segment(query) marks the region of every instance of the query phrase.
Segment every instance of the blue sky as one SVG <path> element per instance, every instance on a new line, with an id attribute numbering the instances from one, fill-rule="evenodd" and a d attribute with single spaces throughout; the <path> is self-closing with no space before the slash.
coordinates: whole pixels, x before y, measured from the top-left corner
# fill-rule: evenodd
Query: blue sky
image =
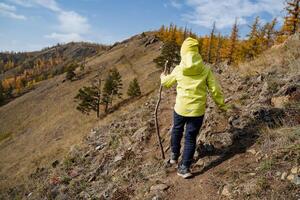
<path id="1" fill-rule="evenodd" d="M 0 51 L 31 51 L 36 50 L 59 43 L 63 43 L 73 41 L 85 41 L 109 44 L 125 39 L 133 35 L 145 31 L 158 29 L 163 24 L 169 25 L 172 22 L 182 27 L 187 26 L 200 35 L 208 34 L 213 22 L 216 21 L 217 26 L 217 30 L 225 34 L 229 34 L 232 25 L 237 16 L 241 32 L 240 34 L 243 38 L 248 30 L 248 26 L 256 16 L 260 16 L 263 22 L 269 21 L 276 16 L 282 24 L 284 0 L 178 0 L 0 0 Z"/>

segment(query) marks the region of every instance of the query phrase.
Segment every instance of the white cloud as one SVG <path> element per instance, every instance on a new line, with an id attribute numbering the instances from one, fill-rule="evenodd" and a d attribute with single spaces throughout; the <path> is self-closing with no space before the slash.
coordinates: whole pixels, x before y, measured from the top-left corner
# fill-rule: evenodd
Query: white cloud
<path id="1" fill-rule="evenodd" d="M 58 33 L 54 32 L 49 35 L 45 35 L 46 38 L 53 39 L 56 41 L 63 43 L 65 42 L 78 41 L 82 41 L 83 39 L 79 34 L 75 33 Z"/>
<path id="2" fill-rule="evenodd" d="M 170 0 L 170 2 L 171 6 L 176 7 L 174 8 L 181 9 L 182 8 L 182 4 L 180 3 L 176 0 Z"/>
<path id="3" fill-rule="evenodd" d="M 9 1 L 21 6 L 26 7 L 33 7 L 37 5 L 40 6 L 44 7 L 53 11 L 59 11 L 61 10 L 56 1 L 54 0 L 9 0 Z"/>
<path id="4" fill-rule="evenodd" d="M 262 13 L 267 13 L 274 17 L 279 17 L 281 11 L 284 7 L 284 0 L 262 0 L 258 1 L 248 0 L 226 0 L 222 1 L 216 0 L 187 0 L 186 4 L 195 9 L 193 9 L 192 13 L 187 13 L 183 14 L 183 19 L 190 23 L 209 28 L 211 27 L 213 22 L 215 21 L 218 29 L 219 27 L 220 29 L 232 26 L 232 25 L 237 17 L 240 25 L 249 23 L 246 18 L 258 15 Z"/>
<path id="5" fill-rule="evenodd" d="M 38 6 L 43 7 L 54 12 L 57 16 L 58 24 L 56 28 L 55 32 L 44 36 L 47 38 L 53 39 L 58 41 L 59 42 L 64 42 L 77 41 L 84 40 L 84 34 L 88 33 L 90 29 L 90 25 L 87 18 L 81 15 L 74 11 L 72 11 L 66 10 L 60 7 L 56 0 L 9 0 L 12 2 L 18 5 L 25 7 L 34 7 Z"/>
<path id="6" fill-rule="evenodd" d="M 61 31 L 65 33 L 74 33 L 83 34 L 88 32 L 90 28 L 87 18 L 84 17 L 73 11 L 63 11 L 59 13 L 58 17 L 60 24 L 59 26 L 60 30 Z"/>
<path id="7" fill-rule="evenodd" d="M 0 14 L 3 16 L 15 19 L 24 20 L 26 20 L 26 17 L 23 15 L 18 14 L 17 15 L 15 6 L 9 5 L 10 4 L 0 3 Z"/>

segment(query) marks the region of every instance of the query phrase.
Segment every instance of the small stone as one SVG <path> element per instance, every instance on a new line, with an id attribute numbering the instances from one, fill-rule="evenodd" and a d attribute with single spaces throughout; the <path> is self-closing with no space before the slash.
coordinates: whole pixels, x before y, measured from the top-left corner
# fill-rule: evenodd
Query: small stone
<path id="1" fill-rule="evenodd" d="M 224 186 L 224 187 L 221 194 L 224 196 L 228 196 L 227 197 L 231 195 L 231 192 L 230 194 L 228 186 Z"/>
<path id="2" fill-rule="evenodd" d="M 250 176 L 255 176 L 257 174 L 255 173 L 249 173 Z"/>
<path id="3" fill-rule="evenodd" d="M 291 181 L 295 184 L 298 185 L 300 185 L 300 176 L 298 175 L 297 175 L 293 177 L 295 178 Z"/>
<path id="4" fill-rule="evenodd" d="M 254 155 L 256 154 L 256 150 L 254 149 L 250 149 L 246 151 Z"/>
<path id="5" fill-rule="evenodd" d="M 87 192 L 83 191 L 79 194 L 79 198 L 80 197 L 84 199 L 89 199 L 90 197 L 90 196 Z"/>
<path id="6" fill-rule="evenodd" d="M 198 166 L 204 166 L 205 163 L 204 162 L 202 159 L 199 159 L 196 163 L 195 165 Z"/>
<path id="7" fill-rule="evenodd" d="M 283 172 L 281 176 L 281 180 L 285 180 L 287 176 L 287 172 Z"/>
<path id="8" fill-rule="evenodd" d="M 102 147 L 102 145 L 98 145 L 95 149 L 96 150 L 100 150 Z"/>
<path id="9" fill-rule="evenodd" d="M 163 199 L 159 196 L 155 196 L 151 199 L 154 200 L 161 200 Z"/>
<path id="10" fill-rule="evenodd" d="M 281 174 L 281 172 L 277 171 L 275 175 L 279 177 Z"/>
<path id="11" fill-rule="evenodd" d="M 293 174 L 297 174 L 298 170 L 298 167 L 293 167 L 291 170 L 292 175 Z"/>
<path id="12" fill-rule="evenodd" d="M 293 174 L 289 174 L 291 175 L 287 176 L 287 180 L 292 181 L 294 179 L 294 175 Z"/>
<path id="13" fill-rule="evenodd" d="M 123 155 L 118 155 L 114 158 L 114 162 L 117 162 L 123 159 Z"/>
<path id="14" fill-rule="evenodd" d="M 150 191 L 163 191 L 168 189 L 170 187 L 168 185 L 164 184 L 159 184 L 151 186 Z"/>

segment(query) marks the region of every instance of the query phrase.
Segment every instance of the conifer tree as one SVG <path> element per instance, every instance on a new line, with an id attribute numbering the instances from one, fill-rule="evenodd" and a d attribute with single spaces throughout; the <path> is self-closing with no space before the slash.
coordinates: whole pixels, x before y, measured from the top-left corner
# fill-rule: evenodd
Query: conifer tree
<path id="1" fill-rule="evenodd" d="M 274 43 L 275 39 L 276 41 L 277 30 L 276 32 L 275 27 L 277 23 L 277 19 L 275 17 L 270 24 L 269 22 L 264 26 L 265 32 L 265 44 L 266 48 L 270 48 Z"/>
<path id="2" fill-rule="evenodd" d="M 105 107 L 105 112 L 107 112 L 110 104 L 111 106 L 112 104 L 114 95 L 115 96 L 118 96 L 116 97 L 121 98 L 122 92 L 121 94 L 122 85 L 122 81 L 120 73 L 118 72 L 116 68 L 115 68 L 111 70 L 105 81 L 103 89 L 102 102 L 102 103 Z"/>
<path id="3" fill-rule="evenodd" d="M 122 78 L 120 73 L 119 72 L 116 68 L 112 68 L 114 69 L 110 70 L 110 74 L 113 81 L 112 97 L 113 96 L 118 96 L 116 97 L 121 98 L 122 94 L 121 90 L 123 86 L 122 82 Z"/>
<path id="4" fill-rule="evenodd" d="M 128 96 L 132 97 L 136 97 L 141 95 L 141 93 L 140 86 L 139 86 L 137 78 L 134 78 L 133 81 L 130 82 L 129 87 L 127 92 Z"/>
<path id="5" fill-rule="evenodd" d="M 256 17 L 256 18 L 252 26 L 251 25 L 251 30 L 249 35 L 248 36 L 247 47 L 246 45 L 247 51 L 247 58 L 251 59 L 255 57 L 260 53 L 261 53 L 261 42 L 260 37 L 260 21 L 259 17 Z"/>
<path id="6" fill-rule="evenodd" d="M 94 83 L 90 86 L 84 86 L 83 88 L 79 89 L 78 94 L 74 97 L 75 99 L 75 101 L 79 101 L 79 103 L 77 107 L 75 108 L 85 114 L 89 114 L 92 111 L 96 112 L 98 118 L 100 117 L 100 113 L 101 95 L 102 91 L 101 90 L 101 77 L 98 75 L 96 82 L 97 83 Z"/>
<path id="7" fill-rule="evenodd" d="M 157 64 L 158 67 L 164 69 L 164 65 L 167 59 L 168 61 L 167 72 L 170 72 L 171 67 L 175 66 L 175 65 L 179 64 L 180 60 L 180 48 L 179 46 L 174 39 L 169 41 L 164 42 L 161 52 L 161 55 L 154 59 L 153 62 Z"/>
<path id="8" fill-rule="evenodd" d="M 76 76 L 75 72 L 74 72 L 77 66 L 78 65 L 71 63 L 73 64 L 70 64 L 67 68 L 66 79 L 72 81 Z"/>
<path id="9" fill-rule="evenodd" d="M 295 34 L 298 30 L 299 32 L 300 24 L 300 0 L 288 0 L 286 1 L 287 5 L 285 9 L 287 11 L 287 15 L 285 18 L 285 22 L 283 28 L 283 32 L 288 35 L 290 35 Z"/>
<path id="10" fill-rule="evenodd" d="M 216 25 L 214 21 L 213 26 L 213 27 L 210 34 L 209 43 L 208 55 L 207 59 L 208 63 L 212 63 L 213 62 L 212 59 L 213 56 L 212 53 L 214 46 L 213 46 L 215 35 L 215 33 Z"/>
<path id="11" fill-rule="evenodd" d="M 215 63 L 218 64 L 220 63 L 221 59 L 221 55 L 222 41 L 222 37 L 220 32 L 218 35 L 218 39 L 216 53 L 216 59 Z"/>
<path id="12" fill-rule="evenodd" d="M 228 57 L 228 63 L 229 65 L 235 62 L 235 60 L 234 56 L 236 51 L 238 38 L 239 37 L 238 34 L 239 30 L 238 29 L 237 19 L 236 18 L 234 25 L 233 25 L 230 37 L 230 43 Z"/>

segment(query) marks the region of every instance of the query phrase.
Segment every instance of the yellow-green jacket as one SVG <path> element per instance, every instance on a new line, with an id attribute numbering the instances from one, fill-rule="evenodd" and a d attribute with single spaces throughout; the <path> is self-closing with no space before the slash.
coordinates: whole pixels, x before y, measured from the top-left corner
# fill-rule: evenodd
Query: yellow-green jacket
<path id="1" fill-rule="evenodd" d="M 177 83 L 177 92 L 176 103 L 174 109 L 179 115 L 191 117 L 204 115 L 206 106 L 206 101 L 207 89 L 208 89 L 213 99 L 220 109 L 227 110 L 227 107 L 224 102 L 224 98 L 221 89 L 214 76 L 211 69 L 204 65 L 201 57 L 198 51 L 198 41 L 190 37 L 183 42 L 181 49 L 181 61 L 179 65 L 175 67 L 171 74 L 167 75 L 161 75 L 161 84 L 168 88 Z"/>

